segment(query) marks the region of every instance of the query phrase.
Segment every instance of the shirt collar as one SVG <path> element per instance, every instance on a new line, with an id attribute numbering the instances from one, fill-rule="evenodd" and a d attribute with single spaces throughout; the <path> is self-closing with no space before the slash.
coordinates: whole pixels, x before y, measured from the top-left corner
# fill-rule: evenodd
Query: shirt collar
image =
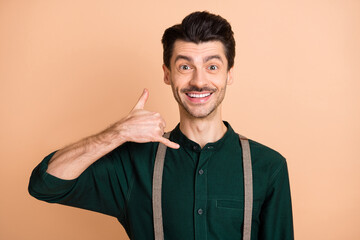
<path id="1" fill-rule="evenodd" d="M 198 152 L 202 150 L 199 144 L 189 139 L 181 132 L 180 128 L 180 124 L 178 124 L 172 131 L 170 136 L 170 140 L 179 144 L 181 148 L 185 148 L 188 150 L 194 151 Z M 224 142 L 228 141 L 230 138 L 236 134 L 228 122 L 224 121 L 223 121 L 225 125 L 227 128 L 227 130 L 223 137 L 219 139 L 219 140 L 215 142 L 211 142 L 206 144 L 203 149 L 212 150 L 220 149 Z"/>

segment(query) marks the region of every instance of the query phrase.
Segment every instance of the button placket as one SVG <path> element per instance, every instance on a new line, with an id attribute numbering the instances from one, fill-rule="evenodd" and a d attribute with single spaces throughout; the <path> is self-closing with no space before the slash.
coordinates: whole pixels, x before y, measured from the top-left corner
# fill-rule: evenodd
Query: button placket
<path id="1" fill-rule="evenodd" d="M 199 151 L 200 148 L 196 145 L 195 145 L 192 147 L 194 151 Z"/>
<path id="2" fill-rule="evenodd" d="M 202 239 L 206 238 L 207 232 L 207 216 L 206 212 L 207 206 L 207 199 L 208 195 L 207 190 L 207 175 L 206 173 L 207 163 L 209 160 L 211 155 L 211 151 L 208 151 L 208 147 L 201 149 L 199 156 L 195 177 L 195 206 L 194 210 L 195 232 L 195 239 Z"/>

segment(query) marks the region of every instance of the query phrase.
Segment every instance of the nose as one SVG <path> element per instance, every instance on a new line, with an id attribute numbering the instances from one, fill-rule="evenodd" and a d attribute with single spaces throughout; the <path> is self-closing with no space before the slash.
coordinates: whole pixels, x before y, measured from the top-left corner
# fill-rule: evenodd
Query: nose
<path id="1" fill-rule="evenodd" d="M 205 86 L 207 86 L 207 81 L 206 74 L 202 71 L 198 69 L 196 69 L 193 74 L 191 80 L 189 84 L 192 86 L 199 88 L 201 88 Z"/>

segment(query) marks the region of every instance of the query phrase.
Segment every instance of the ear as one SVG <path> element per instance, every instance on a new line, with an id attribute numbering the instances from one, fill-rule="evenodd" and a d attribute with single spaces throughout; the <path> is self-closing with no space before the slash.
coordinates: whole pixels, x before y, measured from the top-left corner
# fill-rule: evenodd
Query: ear
<path id="1" fill-rule="evenodd" d="M 233 82 L 233 66 L 228 72 L 227 81 L 227 85 L 231 85 Z"/>
<path id="2" fill-rule="evenodd" d="M 164 63 L 162 67 L 163 68 L 164 76 L 164 83 L 168 85 L 170 85 L 171 81 L 170 80 L 170 71 L 166 66 Z"/>

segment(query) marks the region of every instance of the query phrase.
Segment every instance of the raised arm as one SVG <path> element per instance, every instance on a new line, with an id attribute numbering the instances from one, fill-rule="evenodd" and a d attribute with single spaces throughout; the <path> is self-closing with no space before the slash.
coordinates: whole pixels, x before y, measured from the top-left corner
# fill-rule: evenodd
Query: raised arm
<path id="1" fill-rule="evenodd" d="M 117 147 L 128 141 L 141 143 L 150 142 L 160 142 L 171 148 L 179 149 L 179 145 L 163 137 L 165 126 L 165 122 L 159 113 L 147 111 L 144 107 L 149 95 L 149 91 L 145 88 L 137 103 L 128 115 L 108 128 L 97 134 L 87 137 L 56 152 L 49 162 L 47 172 L 48 173 L 59 178 L 69 180 L 77 178 L 83 171 L 100 158 L 113 150 Z"/>

